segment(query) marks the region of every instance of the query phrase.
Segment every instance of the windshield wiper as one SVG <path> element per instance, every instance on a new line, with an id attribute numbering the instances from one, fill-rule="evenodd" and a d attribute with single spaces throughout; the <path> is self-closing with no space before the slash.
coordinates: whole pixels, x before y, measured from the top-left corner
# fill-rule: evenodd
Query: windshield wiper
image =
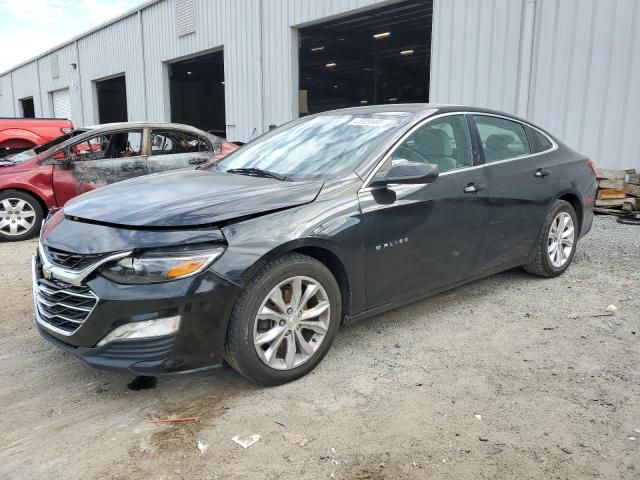
<path id="1" fill-rule="evenodd" d="M 233 168 L 225 171 L 228 173 L 235 173 L 243 175 L 264 177 L 267 178 L 273 178 L 282 181 L 286 181 L 287 177 L 283 175 L 273 172 L 253 167 L 248 167 L 246 168 Z"/>

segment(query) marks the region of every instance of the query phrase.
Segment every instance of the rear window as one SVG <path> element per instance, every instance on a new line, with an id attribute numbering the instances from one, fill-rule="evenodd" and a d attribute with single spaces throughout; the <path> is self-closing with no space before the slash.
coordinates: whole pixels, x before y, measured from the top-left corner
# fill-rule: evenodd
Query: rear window
<path id="1" fill-rule="evenodd" d="M 538 153 L 546 151 L 551 149 L 553 145 L 549 139 L 545 135 L 533 128 L 526 126 L 526 131 L 532 153 Z"/>

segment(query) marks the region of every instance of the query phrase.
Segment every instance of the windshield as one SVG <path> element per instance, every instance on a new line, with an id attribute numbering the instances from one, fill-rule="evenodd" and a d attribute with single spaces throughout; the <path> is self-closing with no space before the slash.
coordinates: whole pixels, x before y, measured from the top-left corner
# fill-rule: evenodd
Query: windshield
<path id="1" fill-rule="evenodd" d="M 87 131 L 88 130 L 78 129 L 60 136 L 48 142 L 33 148 L 8 156 L 5 160 L 9 160 L 13 163 L 21 163 L 62 143 L 67 140 Z"/>
<path id="2" fill-rule="evenodd" d="M 221 160 L 211 169 L 239 173 L 247 169 L 265 171 L 290 180 L 333 177 L 341 172 L 354 169 L 377 144 L 392 130 L 396 128 L 412 114 L 405 112 L 347 115 L 322 115 L 306 118 L 292 122 L 262 136 Z"/>

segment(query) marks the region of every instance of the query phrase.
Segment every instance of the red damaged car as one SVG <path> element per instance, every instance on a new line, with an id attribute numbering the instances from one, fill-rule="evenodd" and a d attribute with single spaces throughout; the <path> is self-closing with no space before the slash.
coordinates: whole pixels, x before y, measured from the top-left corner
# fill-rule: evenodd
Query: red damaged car
<path id="1" fill-rule="evenodd" d="M 30 238 L 36 234 L 47 211 L 62 207 L 71 198 L 104 185 L 142 175 L 183 168 L 192 168 L 216 160 L 239 147 L 221 138 L 190 126 L 164 123 L 120 123 L 74 130 L 46 144 L 0 160 L 0 240 L 15 241 Z"/>

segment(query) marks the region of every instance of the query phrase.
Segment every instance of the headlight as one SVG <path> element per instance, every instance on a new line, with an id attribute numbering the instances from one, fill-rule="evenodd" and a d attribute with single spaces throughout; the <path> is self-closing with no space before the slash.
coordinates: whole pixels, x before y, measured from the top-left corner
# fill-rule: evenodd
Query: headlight
<path id="1" fill-rule="evenodd" d="M 129 284 L 144 284 L 166 282 L 194 275 L 204 270 L 217 258 L 224 252 L 224 246 L 206 244 L 208 245 L 190 245 L 159 250 L 149 250 L 137 255 L 126 257 L 116 262 L 105 264 L 101 270 L 102 275 L 115 282 Z"/>

